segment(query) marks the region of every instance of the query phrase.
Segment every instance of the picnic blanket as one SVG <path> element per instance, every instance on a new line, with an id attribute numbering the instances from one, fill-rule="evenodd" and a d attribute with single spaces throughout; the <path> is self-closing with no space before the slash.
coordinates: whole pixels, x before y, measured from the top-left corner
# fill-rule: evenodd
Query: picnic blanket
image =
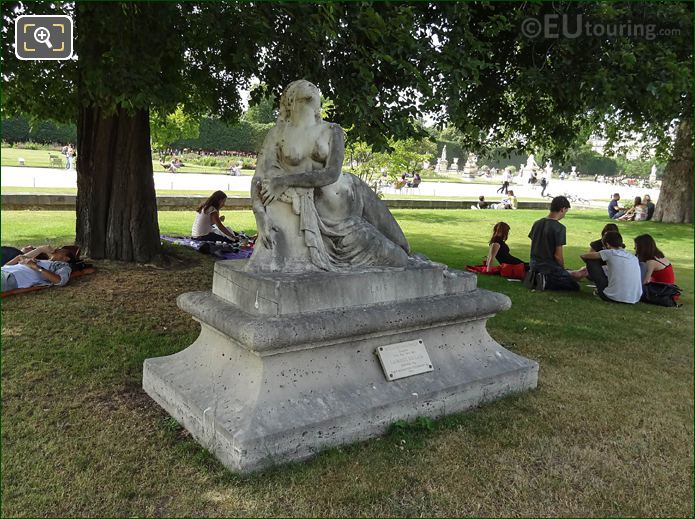
<path id="1" fill-rule="evenodd" d="M 5 298 L 10 296 L 17 295 L 23 293 L 31 292 L 45 289 L 49 288 L 54 285 L 39 285 L 26 288 L 20 288 L 10 291 L 0 293 L 0 298 Z M 82 276 L 92 274 L 96 272 L 96 268 L 92 267 L 87 267 L 80 270 L 76 270 L 71 272 L 70 278 L 71 280 Z"/>
<path id="2" fill-rule="evenodd" d="M 162 235 L 159 237 L 164 241 L 188 247 L 200 252 L 210 254 L 221 259 L 246 259 L 250 257 L 253 251 L 252 244 L 244 248 L 227 245 L 218 246 L 213 242 L 194 240 L 189 237 L 181 236 L 181 237 Z"/>
<path id="3" fill-rule="evenodd" d="M 494 275 L 498 275 L 510 279 L 523 279 L 525 274 L 524 264 L 511 264 L 503 263 L 499 266 L 495 266 L 491 267 L 489 273 L 486 269 L 485 261 L 480 265 L 467 265 L 466 270 L 477 274 Z"/>

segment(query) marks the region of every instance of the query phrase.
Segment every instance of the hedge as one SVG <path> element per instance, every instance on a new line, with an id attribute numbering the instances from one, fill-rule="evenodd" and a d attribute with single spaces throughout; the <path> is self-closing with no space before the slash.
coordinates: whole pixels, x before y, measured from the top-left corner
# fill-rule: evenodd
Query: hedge
<path id="1" fill-rule="evenodd" d="M 203 118 L 200 123 L 200 130 L 198 139 L 184 139 L 176 142 L 174 146 L 178 148 L 184 148 L 221 151 L 226 150 L 259 152 L 266 134 L 274 124 L 263 124 L 246 121 L 242 121 L 232 126 L 226 124 L 218 119 L 208 118 Z"/>
<path id="2" fill-rule="evenodd" d="M 20 142 L 32 142 L 44 144 L 62 144 L 75 143 L 77 138 L 76 125 L 57 125 L 49 121 L 43 121 L 34 123 L 33 128 L 30 124 L 28 118 L 21 116 L 20 117 L 6 118 L 2 120 L 2 140 L 9 143 L 14 144 Z"/>

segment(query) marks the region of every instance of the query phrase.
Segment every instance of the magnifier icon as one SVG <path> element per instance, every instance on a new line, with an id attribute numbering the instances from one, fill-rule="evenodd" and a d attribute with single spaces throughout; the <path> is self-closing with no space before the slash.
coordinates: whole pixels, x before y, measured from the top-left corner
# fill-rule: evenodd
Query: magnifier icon
<path id="1" fill-rule="evenodd" d="M 50 49 L 53 47 L 50 41 L 50 31 L 44 27 L 38 27 L 34 32 L 34 37 L 37 42 L 44 44 Z"/>

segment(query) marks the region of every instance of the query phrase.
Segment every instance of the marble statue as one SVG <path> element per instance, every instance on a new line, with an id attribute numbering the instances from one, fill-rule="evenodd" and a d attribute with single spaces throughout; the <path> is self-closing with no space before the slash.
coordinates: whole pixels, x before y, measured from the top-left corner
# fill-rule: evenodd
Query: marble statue
<path id="1" fill-rule="evenodd" d="M 550 180 L 552 177 L 553 169 L 552 162 L 549 158 L 548 160 L 545 167 L 545 173 L 546 179 Z"/>
<path id="2" fill-rule="evenodd" d="M 533 152 L 528 158 L 525 165 L 523 166 L 522 175 L 522 180 L 528 181 L 533 175 L 536 171 L 540 169 L 540 168 L 536 162 Z"/>
<path id="3" fill-rule="evenodd" d="M 306 459 L 323 450 L 379 436 L 398 422 L 420 416 L 436 418 L 472 409 L 490 401 L 537 386 L 539 365 L 500 346 L 486 331 L 487 320 L 512 305 L 507 296 L 478 288 L 476 275 L 410 255 L 408 242 L 384 203 L 357 177 L 342 172 L 345 134 L 339 125 L 321 120 L 320 95 L 315 85 L 303 80 L 291 83 L 281 96 L 277 124 L 269 131 L 258 158 L 250 192 L 259 235 L 251 258 L 215 262 L 211 290 L 180 293 L 176 304 L 200 323 L 200 335 L 190 346 L 172 355 L 144 360 L 142 388 L 204 447 L 232 471 L 248 473 L 286 462 Z"/>
<path id="4" fill-rule="evenodd" d="M 370 187 L 356 176 L 341 171 L 344 155 L 344 130 L 337 124 L 323 121 L 320 114 L 320 93 L 316 86 L 304 79 L 289 84 L 281 96 L 277 122 L 267 135 L 258 158 L 256 171 L 252 181 L 251 198 L 258 231 L 256 246 L 247 266 L 247 271 L 303 272 L 310 271 L 342 271 L 363 267 L 404 266 L 408 263 L 409 245 L 401 229 L 385 205 Z"/>
<path id="5" fill-rule="evenodd" d="M 654 165 L 652 165 L 651 170 L 649 177 L 649 182 L 651 183 L 655 183 L 657 179 L 657 167 L 654 163 Z"/>
<path id="6" fill-rule="evenodd" d="M 446 149 L 446 145 L 444 145 L 442 151 L 441 155 L 437 162 L 435 169 L 436 173 L 443 173 L 448 171 L 448 166 Z"/>
<path id="7" fill-rule="evenodd" d="M 468 154 L 463 170 L 463 174 L 469 177 L 475 177 L 478 172 L 477 160 L 477 156 L 472 152 Z"/>

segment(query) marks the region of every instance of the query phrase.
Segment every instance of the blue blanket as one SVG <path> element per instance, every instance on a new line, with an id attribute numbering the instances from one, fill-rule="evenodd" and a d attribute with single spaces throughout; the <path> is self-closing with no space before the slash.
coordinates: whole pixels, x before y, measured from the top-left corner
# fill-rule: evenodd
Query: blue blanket
<path id="1" fill-rule="evenodd" d="M 177 237 L 164 235 L 160 235 L 160 238 L 164 241 L 188 247 L 198 251 L 206 244 L 214 244 L 214 242 L 209 242 L 193 240 L 189 237 Z M 253 246 L 249 245 L 248 247 L 239 249 L 237 252 L 220 250 L 214 255 L 225 259 L 245 259 L 250 257 L 253 251 Z"/>

